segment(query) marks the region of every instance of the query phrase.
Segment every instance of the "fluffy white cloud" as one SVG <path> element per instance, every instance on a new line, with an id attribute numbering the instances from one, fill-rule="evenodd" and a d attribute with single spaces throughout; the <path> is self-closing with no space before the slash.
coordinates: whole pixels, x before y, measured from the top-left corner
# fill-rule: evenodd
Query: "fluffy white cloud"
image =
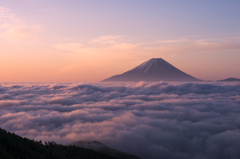
<path id="1" fill-rule="evenodd" d="M 240 138 L 240 83 L 172 83 L 162 82 L 150 83 L 140 82 L 138 83 L 106 83 L 84 84 L 21 84 L 17 85 L 11 84 L 2 84 L 0 87 L 0 126 L 9 131 L 17 133 L 17 134 L 38 140 L 54 140 L 60 143 L 67 144 L 79 140 L 98 140 L 114 148 L 137 155 L 144 159 L 172 158 L 177 159 L 196 159 L 203 158 L 210 159 L 233 158 L 239 158 Z"/>

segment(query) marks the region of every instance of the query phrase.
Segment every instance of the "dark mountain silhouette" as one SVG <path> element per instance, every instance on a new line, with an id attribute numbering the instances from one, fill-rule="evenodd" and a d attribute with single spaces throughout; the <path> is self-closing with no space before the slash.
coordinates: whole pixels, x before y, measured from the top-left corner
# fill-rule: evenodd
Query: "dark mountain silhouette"
<path id="1" fill-rule="evenodd" d="M 0 159 L 119 159 L 119 157 L 116 157 L 99 152 L 75 146 L 66 146 L 58 144 L 53 141 L 49 142 L 45 142 L 45 144 L 44 144 L 40 141 L 36 141 L 25 138 L 23 138 L 13 133 L 7 132 L 7 131 L 0 128 Z"/>
<path id="2" fill-rule="evenodd" d="M 73 142 L 75 143 L 71 144 L 79 147 L 82 147 L 87 149 L 91 149 L 102 153 L 105 154 L 115 157 L 119 159 L 140 159 L 139 157 L 125 153 L 114 149 L 110 148 L 107 146 L 97 141 L 76 141 L 78 142 Z"/>
<path id="3" fill-rule="evenodd" d="M 229 80 L 229 82 L 234 81 L 240 81 L 240 79 L 234 78 L 226 78 L 228 79 L 220 80 L 218 81 L 224 81 L 228 82 Z"/>
<path id="4" fill-rule="evenodd" d="M 113 76 L 102 81 L 103 82 L 122 82 L 131 81 L 135 82 L 140 81 L 202 81 L 190 75 L 189 75 L 178 69 L 161 58 L 153 58 L 148 61 L 145 62 L 131 70 L 128 71 L 122 74 Z"/>

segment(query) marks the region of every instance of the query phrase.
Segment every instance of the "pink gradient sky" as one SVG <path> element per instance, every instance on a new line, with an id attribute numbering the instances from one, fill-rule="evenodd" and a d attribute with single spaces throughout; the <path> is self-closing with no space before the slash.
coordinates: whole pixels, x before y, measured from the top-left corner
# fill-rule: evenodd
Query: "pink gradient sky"
<path id="1" fill-rule="evenodd" d="M 170 2 L 162 0 L 158 1 L 154 0 L 147 1 L 139 0 L 128 1 L 92 0 L 87 1 L 63 0 L 53 0 L 50 2 L 24 0 L 20 2 L 16 0 L 9 0 L 0 3 L 0 82 L 95 82 L 100 81 L 110 76 L 122 73 L 130 69 L 151 58 L 162 58 L 183 71 L 197 78 L 205 80 L 217 80 L 232 77 L 240 78 L 240 23 L 238 19 L 240 2 L 234 1 L 210 1 L 192 2 L 185 0 L 180 2 L 176 0 Z"/>

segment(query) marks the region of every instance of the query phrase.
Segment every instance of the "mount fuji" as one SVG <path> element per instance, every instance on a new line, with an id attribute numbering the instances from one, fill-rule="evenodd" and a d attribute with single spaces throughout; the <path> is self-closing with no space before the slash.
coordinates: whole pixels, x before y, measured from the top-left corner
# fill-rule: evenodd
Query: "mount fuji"
<path id="1" fill-rule="evenodd" d="M 134 82 L 143 81 L 202 81 L 198 79 L 190 75 L 189 75 L 178 69 L 163 59 L 161 58 L 153 58 L 128 71 L 122 74 L 113 76 L 102 81 L 103 82 L 125 82 L 130 81 Z"/>

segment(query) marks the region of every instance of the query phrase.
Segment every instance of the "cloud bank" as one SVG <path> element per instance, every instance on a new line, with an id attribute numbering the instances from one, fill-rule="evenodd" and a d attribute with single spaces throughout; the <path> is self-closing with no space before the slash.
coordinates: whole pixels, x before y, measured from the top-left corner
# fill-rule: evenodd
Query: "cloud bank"
<path id="1" fill-rule="evenodd" d="M 128 84 L 118 83 L 70 84 L 12 84 L 6 83 L 0 85 L 0 127 L 20 135 L 44 141 L 49 140 L 54 140 L 59 143 L 67 144 L 79 140 L 97 140 L 104 143 L 113 148 L 133 154 L 145 159 L 157 159 L 161 158 L 176 159 L 221 159 L 230 158 L 234 159 L 240 157 L 240 83 L 170 83 L 162 82 L 150 83 L 141 82 Z"/>

